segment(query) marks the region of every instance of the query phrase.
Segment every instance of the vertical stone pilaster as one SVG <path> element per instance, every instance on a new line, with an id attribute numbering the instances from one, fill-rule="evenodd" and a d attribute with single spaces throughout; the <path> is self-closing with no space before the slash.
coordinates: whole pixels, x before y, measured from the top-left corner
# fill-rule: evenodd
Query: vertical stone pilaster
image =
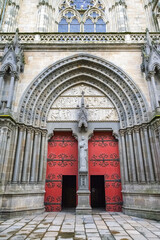
<path id="1" fill-rule="evenodd" d="M 47 159 L 48 147 L 48 135 L 46 131 L 46 136 L 44 140 L 44 152 L 43 165 L 42 180 L 43 181 L 45 182 L 46 176 L 47 163 Z"/>
<path id="2" fill-rule="evenodd" d="M 15 81 L 15 76 L 13 72 L 11 75 L 10 85 L 9 90 L 9 97 L 7 103 L 7 108 L 11 109 L 13 98 L 14 89 Z"/>
<path id="3" fill-rule="evenodd" d="M 149 136 L 151 148 L 151 152 L 153 157 L 153 164 L 154 168 L 155 176 L 157 183 L 160 179 L 160 177 L 158 173 L 159 171 L 157 167 L 157 163 L 159 160 L 159 156 L 157 156 L 157 151 L 155 142 L 155 138 L 152 127 L 150 125 L 149 128 Z"/>
<path id="4" fill-rule="evenodd" d="M 31 150 L 32 150 L 31 147 L 32 143 L 31 136 L 32 132 L 31 128 L 29 128 L 27 129 L 26 144 L 24 156 L 24 159 L 22 173 L 22 182 L 27 182 L 28 169 L 30 160 L 30 157 L 32 153 Z"/>
<path id="5" fill-rule="evenodd" d="M 149 30 L 154 32 L 155 30 L 156 32 L 155 25 L 153 17 L 152 5 L 152 1 L 148 0 L 143 0 L 143 3 L 146 15 L 147 27 L 148 29 L 149 27 Z"/>
<path id="6" fill-rule="evenodd" d="M 37 30 L 41 32 L 48 32 L 52 30 L 52 18 L 53 20 L 52 13 L 53 15 L 52 8 L 52 4 L 51 6 L 48 0 L 39 0 L 38 9 L 38 13 L 37 26 Z"/>
<path id="7" fill-rule="evenodd" d="M 2 90 L 4 78 L 4 72 L 0 72 L 0 109 L 1 111 L 2 104 L 1 100 L 2 102 Z"/>
<path id="8" fill-rule="evenodd" d="M 154 136 L 155 140 L 156 150 L 157 155 L 156 164 L 158 175 L 158 180 L 160 183 L 160 160 L 159 162 L 160 156 L 160 147 L 159 136 L 159 132 L 157 128 L 155 129 L 154 130 Z"/>
<path id="9" fill-rule="evenodd" d="M 152 157 L 149 141 L 148 131 L 147 128 L 149 126 L 145 125 L 141 128 L 141 129 L 142 149 L 144 158 L 144 161 L 146 177 L 147 182 L 153 182 L 155 181 L 154 172 L 153 166 Z"/>
<path id="10" fill-rule="evenodd" d="M 154 103 L 152 99 L 154 99 L 154 93 L 152 87 L 151 79 L 149 78 L 147 78 L 147 80 L 149 91 L 150 97 L 151 107 L 153 111 L 154 109 Z"/>
<path id="11" fill-rule="evenodd" d="M 16 153 L 14 167 L 13 176 L 12 181 L 15 183 L 19 182 L 21 179 L 21 171 L 23 158 L 24 150 L 25 133 L 25 129 L 22 125 L 19 130 L 18 141 Z"/>
<path id="12" fill-rule="evenodd" d="M 4 21 L 3 28 L 2 28 L 4 32 L 14 32 L 16 30 L 17 26 L 17 19 L 18 13 L 20 6 L 20 1 L 22 0 L 15 0 L 17 1 L 11 0 L 9 2 L 8 0 L 8 5 L 7 7 L 5 16 Z"/>
<path id="13" fill-rule="evenodd" d="M 38 131 L 36 131 L 35 134 L 33 146 L 33 154 L 31 166 L 31 171 L 30 182 L 35 183 L 37 182 L 38 178 L 38 171 L 39 161 L 40 145 L 40 132 Z"/>
<path id="14" fill-rule="evenodd" d="M 128 164 L 130 164 L 130 180 L 134 182 L 137 182 L 137 175 L 135 161 L 134 155 L 133 142 L 132 135 L 132 131 L 130 129 L 127 131 L 128 137 L 128 148 L 129 146 L 128 153 L 129 153 L 128 160 L 129 161 Z"/>
<path id="15" fill-rule="evenodd" d="M 136 160 L 137 172 L 138 182 L 142 182 L 144 183 L 146 181 L 145 172 L 143 158 L 142 149 L 140 136 L 139 127 L 135 127 L 134 130 L 134 144 L 135 154 Z"/>
<path id="16" fill-rule="evenodd" d="M 154 96 L 153 94 L 154 107 L 157 108 L 159 107 L 159 104 L 157 91 L 156 87 L 154 74 L 156 74 L 154 72 L 150 72 L 151 83 L 153 90 L 153 92 Z"/>
<path id="17" fill-rule="evenodd" d="M 125 182 L 129 182 L 128 166 L 127 156 L 126 151 L 125 136 L 125 134 L 124 130 L 120 130 L 121 145 L 122 159 L 122 163 L 120 164 L 123 164 L 123 168 L 124 180 Z"/>
<path id="18" fill-rule="evenodd" d="M 11 145 L 11 159 L 10 172 L 8 181 L 11 182 L 12 182 L 13 173 L 14 169 L 14 163 L 16 152 L 17 145 L 18 133 L 18 126 L 15 126 L 12 136 Z"/>
<path id="19" fill-rule="evenodd" d="M 9 131 L 8 127 L 2 127 L 0 130 L 0 180 L 1 182 L 3 178 L 4 179 L 5 170 L 4 172 L 3 170 L 5 161 L 6 153 L 7 152 L 9 148 L 10 146 L 7 145 L 8 144 L 9 133 L 10 129 Z M 8 148 L 7 150 L 7 146 L 8 146 Z"/>
<path id="20" fill-rule="evenodd" d="M 128 30 L 127 15 L 126 10 L 127 6 L 125 2 L 125 0 L 118 0 L 117 2 L 116 0 L 115 7 L 117 18 L 117 24 L 118 28 L 117 31 L 120 32 L 124 32 Z"/>
<path id="21" fill-rule="evenodd" d="M 47 143 L 46 134 L 47 136 L 46 132 L 44 133 L 43 131 L 42 134 L 41 149 L 40 159 L 39 170 L 38 181 L 41 182 L 45 181 L 44 180 L 43 173 L 45 171 L 44 164 L 46 164 L 47 156 L 45 153 L 46 153 L 46 141 Z"/>

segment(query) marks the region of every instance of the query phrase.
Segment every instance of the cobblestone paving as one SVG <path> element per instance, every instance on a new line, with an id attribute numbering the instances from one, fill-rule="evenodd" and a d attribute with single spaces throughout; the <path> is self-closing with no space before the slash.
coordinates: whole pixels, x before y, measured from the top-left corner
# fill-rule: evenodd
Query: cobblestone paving
<path id="1" fill-rule="evenodd" d="M 92 240 L 97 240 L 101 239 L 106 240 L 129 240 L 133 239 L 138 240 L 143 240 L 147 239 L 152 240 L 156 240 L 160 239 L 160 222 L 132 217 L 125 215 L 121 213 L 106 213 L 108 212 L 93 213 L 93 215 L 76 215 L 71 212 L 62 212 L 58 213 L 45 213 L 41 215 L 36 216 L 32 216 L 21 218 L 16 218 L 5 221 L 0 221 L 0 239 L 22 240 L 26 239 L 29 240 L 33 239 L 54 240 L 66 239 L 70 240 L 74 239 L 81 240 L 85 239 Z"/>

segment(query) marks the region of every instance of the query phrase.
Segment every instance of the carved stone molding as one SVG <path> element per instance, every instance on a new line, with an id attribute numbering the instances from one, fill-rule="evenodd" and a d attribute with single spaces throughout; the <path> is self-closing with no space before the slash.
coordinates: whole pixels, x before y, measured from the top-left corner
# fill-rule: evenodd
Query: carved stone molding
<path id="1" fill-rule="evenodd" d="M 51 107 L 58 96 L 68 89 L 81 83 L 82 84 L 84 83 L 97 89 L 100 89 L 102 93 L 106 95 L 113 103 L 119 115 L 121 126 L 123 128 L 144 122 L 148 120 L 147 112 L 148 108 L 146 100 L 140 91 L 130 78 L 119 68 L 113 64 L 102 59 L 88 54 L 79 54 L 69 57 L 54 64 L 42 72 L 30 85 L 22 98 L 19 108 L 20 115 L 19 117 L 19 121 L 27 124 L 35 125 L 39 127 L 45 127 L 48 114 Z"/>

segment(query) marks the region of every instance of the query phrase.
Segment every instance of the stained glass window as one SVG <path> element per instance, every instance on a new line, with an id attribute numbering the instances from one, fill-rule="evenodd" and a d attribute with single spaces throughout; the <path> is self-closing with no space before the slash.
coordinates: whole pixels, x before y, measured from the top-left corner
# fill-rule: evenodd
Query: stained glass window
<path id="1" fill-rule="evenodd" d="M 58 26 L 58 32 L 68 32 L 68 24 L 66 20 L 66 19 L 63 18 L 60 22 Z"/>
<path id="2" fill-rule="evenodd" d="M 70 32 L 80 32 L 80 25 L 77 19 L 73 19 L 70 25 Z"/>
<path id="3" fill-rule="evenodd" d="M 93 6 L 93 0 L 72 0 L 70 5 L 72 6 L 76 6 L 74 7 L 78 10 L 83 9 L 85 10 L 89 8 L 89 6 Z"/>
<path id="4" fill-rule="evenodd" d="M 102 20 L 104 19 L 98 19 L 97 23 L 96 24 L 96 32 L 106 32 L 106 25 L 104 21 Z"/>
<path id="5" fill-rule="evenodd" d="M 84 32 L 94 32 L 94 25 L 91 19 L 87 19 L 85 23 L 84 24 Z"/>

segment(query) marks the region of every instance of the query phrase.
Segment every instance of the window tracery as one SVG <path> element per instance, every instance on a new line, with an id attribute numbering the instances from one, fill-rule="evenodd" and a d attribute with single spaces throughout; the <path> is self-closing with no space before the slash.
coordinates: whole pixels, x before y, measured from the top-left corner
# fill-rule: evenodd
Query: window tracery
<path id="1" fill-rule="evenodd" d="M 58 24 L 58 32 L 106 32 L 106 26 L 107 20 L 104 13 L 105 9 L 99 0 L 70 0 L 66 1 L 62 1 L 64 2 L 59 6 L 59 15 L 60 13 Z"/>

